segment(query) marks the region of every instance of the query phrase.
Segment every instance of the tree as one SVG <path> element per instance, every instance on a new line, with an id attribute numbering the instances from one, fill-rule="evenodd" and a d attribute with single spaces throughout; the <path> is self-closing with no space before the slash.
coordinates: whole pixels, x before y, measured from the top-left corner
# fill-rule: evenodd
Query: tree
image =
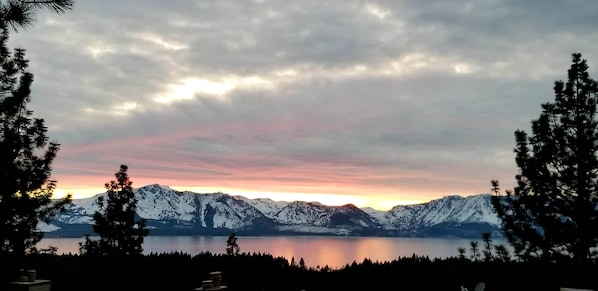
<path id="1" fill-rule="evenodd" d="M 35 248 L 36 243 L 40 241 L 44 234 L 37 229 L 39 221 L 48 222 L 72 200 L 70 194 L 61 200 L 51 200 L 57 182 L 50 179 L 51 165 L 59 148 L 59 144 L 48 140 L 46 127 L 43 119 L 32 117 L 33 112 L 26 107 L 30 100 L 30 87 L 33 81 L 33 74 L 27 71 L 29 61 L 25 59 L 25 50 L 20 48 L 11 53 L 7 46 L 10 28 L 16 31 L 20 27 L 31 25 L 34 20 L 34 10 L 46 7 L 60 13 L 72 8 L 72 0 L 9 0 L 0 2 L 0 203 L 0 253 L 11 253 L 20 255 Z"/>
<path id="2" fill-rule="evenodd" d="M 12 28 L 12 30 L 16 31 L 20 28 L 31 26 L 35 21 L 34 14 L 35 10 L 45 8 L 49 9 L 57 13 L 61 14 L 67 10 L 71 10 L 73 6 L 73 0 L 0 0 L 0 22 L 4 23 L 6 26 Z"/>
<path id="3" fill-rule="evenodd" d="M 293 255 L 290 262 L 290 266 L 292 267 L 296 267 L 297 265 L 296 261 L 295 260 L 294 256 Z"/>
<path id="4" fill-rule="evenodd" d="M 305 270 L 307 268 L 306 265 L 305 261 L 303 257 L 301 257 L 299 263 L 299 265 L 298 265 L 300 269 Z"/>
<path id="5" fill-rule="evenodd" d="M 559 81 L 554 82 L 555 101 L 542 104 L 542 111 L 538 119 L 532 120 L 531 125 L 532 133 L 530 137 L 524 130 L 515 130 L 516 145 L 514 149 L 519 170 L 516 176 L 517 186 L 511 191 L 507 191 L 505 196 L 493 196 L 492 203 L 502 223 L 502 229 L 513 248 L 515 255 L 524 260 L 539 259 L 549 261 L 589 262 L 592 258 L 591 248 L 596 247 L 598 240 L 598 123 L 596 119 L 598 96 L 598 83 L 589 77 L 587 61 L 578 53 L 573 53 L 567 82 Z M 491 183 L 498 190 L 498 181 Z"/>
<path id="6" fill-rule="evenodd" d="M 470 243 L 471 259 L 472 261 L 476 261 L 477 262 L 480 256 L 478 245 L 478 242 L 476 241 L 471 241 Z"/>
<path id="7" fill-rule="evenodd" d="M 496 253 L 496 257 L 495 259 L 501 262 L 510 262 L 510 260 L 511 260 L 509 251 L 505 245 L 501 244 L 500 245 L 496 245 L 494 246 Z"/>
<path id="8" fill-rule="evenodd" d="M 16 49 L 12 53 L 7 47 L 9 33 L 5 22 L 0 21 L 0 253 L 10 253 L 21 255 L 35 247 L 36 243 L 40 241 L 44 234 L 38 230 L 38 222 L 49 222 L 52 217 L 64 210 L 66 205 L 72 200 L 70 194 L 60 200 L 53 200 L 52 196 L 57 182 L 51 179 L 51 165 L 59 149 L 59 144 L 55 141 L 50 142 L 47 133 L 47 128 L 43 119 L 33 117 L 33 112 L 27 108 L 30 98 L 30 87 L 33 81 L 33 74 L 27 71 L 28 67 L 24 49 Z"/>
<path id="9" fill-rule="evenodd" d="M 234 256 L 239 254 L 240 250 L 240 248 L 237 242 L 237 239 L 234 233 L 231 233 L 228 238 L 226 242 L 226 251 L 227 255 L 231 255 Z"/>
<path id="10" fill-rule="evenodd" d="M 457 252 L 458 250 L 458 258 L 461 260 L 465 260 L 466 258 L 466 249 L 463 247 L 458 247 Z"/>
<path id="11" fill-rule="evenodd" d="M 119 171 L 115 175 L 116 179 L 104 184 L 107 190 L 106 197 L 100 195 L 96 201 L 99 206 L 93 217 L 94 221 L 93 230 L 100 236 L 99 240 L 95 241 L 86 236 L 84 242 L 80 243 L 80 251 L 82 254 L 97 255 L 141 255 L 143 251 L 142 244 L 149 231 L 146 227 L 146 219 L 136 219 L 137 200 L 134 195 L 132 184 L 127 174 L 128 166 L 122 164 Z"/>
<path id="12" fill-rule="evenodd" d="M 484 243 L 484 248 L 483 253 L 484 257 L 484 261 L 488 262 L 493 260 L 494 258 L 492 252 L 492 242 L 491 233 L 489 232 L 485 232 L 483 233 L 482 234 L 482 239 Z"/>

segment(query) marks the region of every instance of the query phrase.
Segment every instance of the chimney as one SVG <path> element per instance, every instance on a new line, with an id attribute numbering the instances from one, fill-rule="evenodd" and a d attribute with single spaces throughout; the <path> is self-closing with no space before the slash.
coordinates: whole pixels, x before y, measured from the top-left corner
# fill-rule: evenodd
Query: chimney
<path id="1" fill-rule="evenodd" d="M 36 270 L 26 270 L 21 269 L 21 274 L 17 280 L 18 281 L 11 282 L 9 291 L 51 291 L 51 280 L 43 280 L 37 279 Z"/>
<path id="2" fill-rule="evenodd" d="M 223 290 L 227 289 L 227 286 L 222 285 L 222 275 L 220 271 L 214 271 L 216 272 L 211 272 L 209 275 L 209 279 L 205 280 L 202 281 L 202 286 L 194 289 L 196 291 L 219 290 Z"/>

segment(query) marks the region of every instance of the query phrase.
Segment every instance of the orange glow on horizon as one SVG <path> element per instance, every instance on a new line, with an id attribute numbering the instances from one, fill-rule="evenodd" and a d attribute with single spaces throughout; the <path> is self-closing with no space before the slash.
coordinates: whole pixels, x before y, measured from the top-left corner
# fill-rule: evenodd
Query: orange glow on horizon
<path id="1" fill-rule="evenodd" d="M 473 188 L 490 189 L 486 183 L 480 186 L 477 178 L 465 175 L 457 179 L 423 171 L 398 168 L 388 173 L 385 167 L 378 167 L 357 156 L 348 156 L 297 154 L 271 160 L 266 153 L 246 153 L 242 151 L 231 151 L 226 146 L 218 147 L 227 154 L 217 161 L 218 154 L 197 153 L 192 149 L 181 148 L 179 142 L 186 140 L 218 140 L 221 132 L 229 132 L 242 142 L 252 142 L 249 127 L 258 129 L 260 136 L 274 136 L 291 131 L 295 132 L 294 128 L 313 128 L 319 125 L 317 119 L 283 120 L 271 126 L 262 126 L 257 120 L 250 124 L 234 121 L 198 128 L 183 128 L 163 134 L 159 131 L 151 135 L 132 135 L 120 140 L 105 140 L 66 147 L 61 150 L 66 160 L 57 159 L 59 171 L 54 171 L 53 178 L 58 181 L 55 198 L 71 193 L 75 199 L 88 197 L 105 192 L 104 184 L 114 179 L 114 173 L 118 170 L 117 163 L 110 165 L 116 157 L 98 165 L 89 165 L 84 162 L 77 162 L 76 157 L 89 155 L 100 156 L 105 153 L 111 156 L 131 148 L 137 149 L 138 145 L 146 145 L 119 163 L 129 165 L 129 174 L 135 188 L 153 184 L 166 185 L 177 191 L 189 191 L 197 193 L 210 193 L 219 192 L 251 198 L 267 198 L 277 201 L 299 201 L 316 202 L 332 206 L 351 204 L 361 208 L 368 207 L 378 210 L 388 210 L 395 206 L 423 203 L 456 193 L 467 196 Z M 345 124 L 328 124 L 327 130 L 341 131 L 361 118 L 357 116 Z M 166 148 L 176 149 L 165 156 L 162 151 Z M 300 138 L 304 132 L 299 130 L 295 138 Z"/>
<path id="2" fill-rule="evenodd" d="M 370 207 L 377 210 L 388 210 L 397 205 L 406 205 L 422 203 L 428 201 L 416 200 L 394 200 L 384 195 L 366 195 L 344 194 L 322 193 L 281 192 L 255 191 L 248 191 L 240 189 L 232 188 L 200 187 L 184 186 L 175 186 L 165 185 L 177 191 L 187 191 L 202 194 L 219 192 L 235 196 L 242 196 L 250 199 L 263 198 L 268 198 L 274 201 L 282 201 L 291 202 L 295 201 L 316 202 L 329 206 L 339 206 L 348 204 L 352 204 L 360 208 L 366 207 Z M 106 188 L 88 187 L 57 187 L 54 192 L 53 198 L 60 198 L 65 197 L 68 193 L 72 195 L 74 199 L 88 198 L 105 192 Z M 135 187 L 135 188 L 143 186 L 143 185 Z"/>
<path id="3" fill-rule="evenodd" d="M 198 178 L 204 181 L 201 186 L 197 186 L 197 176 L 184 174 L 194 172 L 188 171 L 181 175 L 172 175 L 159 172 L 150 172 L 140 171 L 135 167 L 131 167 L 129 173 L 135 189 L 146 185 L 157 184 L 167 186 L 177 191 L 188 191 L 201 194 L 221 192 L 226 194 L 245 197 L 250 199 L 263 198 L 268 198 L 274 201 L 284 201 L 288 202 L 297 201 L 316 202 L 330 206 L 337 206 L 352 204 L 360 208 L 369 207 L 377 210 L 386 211 L 398 205 L 409 205 L 423 203 L 439 198 L 440 193 L 432 189 L 421 190 L 415 185 L 397 191 L 394 186 L 387 185 L 379 186 L 359 185 L 359 179 L 342 179 L 338 177 L 327 177 L 323 172 L 316 176 L 315 181 L 303 181 L 307 179 L 292 179 L 293 175 L 282 171 L 274 171 L 258 176 L 250 171 L 238 174 L 231 178 L 212 177 L 206 176 Z M 114 179 L 113 170 L 106 170 L 104 174 L 97 170 L 90 172 L 81 171 L 76 175 L 55 175 L 58 183 L 54 193 L 54 198 L 61 198 L 70 193 L 76 199 L 91 197 L 106 191 L 104 184 Z M 300 173 L 296 177 L 306 176 Z"/>

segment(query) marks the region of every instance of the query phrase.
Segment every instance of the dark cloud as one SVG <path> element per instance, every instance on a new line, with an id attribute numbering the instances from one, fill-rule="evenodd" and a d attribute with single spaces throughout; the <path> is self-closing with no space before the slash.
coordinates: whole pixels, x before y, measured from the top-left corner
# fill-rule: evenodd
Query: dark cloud
<path id="1" fill-rule="evenodd" d="M 32 106 L 36 115 L 47 120 L 51 137 L 62 144 L 53 172 L 60 186 L 69 189 L 110 178 L 120 163 L 128 163 L 139 185 L 144 182 L 268 192 L 285 191 L 343 194 L 373 193 L 388 201 L 423 201 L 451 194 L 465 195 L 489 192 L 491 179 L 500 179 L 507 188 L 513 185 L 516 170 L 512 152 L 515 129 L 528 129 L 530 121 L 538 115 L 541 103 L 552 100 L 552 82 L 565 78 L 572 52 L 581 52 L 592 67 L 598 66 L 596 20 L 597 3 L 590 1 L 325 1 L 172 1 L 80 1 L 64 16 L 41 12 L 34 27 L 12 35 L 11 46 L 25 47 L 35 77 Z"/>

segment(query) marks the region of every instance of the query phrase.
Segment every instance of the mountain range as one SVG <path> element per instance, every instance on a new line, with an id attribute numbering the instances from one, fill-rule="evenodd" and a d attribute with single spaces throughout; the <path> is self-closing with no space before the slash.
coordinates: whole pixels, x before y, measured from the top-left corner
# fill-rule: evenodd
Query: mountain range
<path id="1" fill-rule="evenodd" d="M 138 200 L 136 214 L 140 218 L 144 218 L 150 231 L 149 235 L 227 235 L 232 232 L 247 235 L 327 235 L 360 236 L 435 237 L 481 238 L 483 232 L 490 232 L 493 237 L 501 237 L 500 222 L 493 210 L 490 194 L 482 194 L 465 197 L 452 195 L 425 203 L 409 205 L 398 205 L 387 211 L 376 210 L 371 208 L 360 208 L 350 204 L 339 206 L 329 206 L 316 202 L 295 201 L 291 202 L 276 201 L 265 198 L 252 199 L 220 193 L 198 193 L 187 191 L 176 191 L 167 186 L 153 184 L 134 189 L 135 196 Z M 107 193 L 101 193 L 92 197 L 73 200 L 64 213 L 54 218 L 50 224 L 42 224 L 40 228 L 46 237 L 80 237 L 86 234 L 93 235 L 93 214 L 97 209 L 96 198 Z"/>

